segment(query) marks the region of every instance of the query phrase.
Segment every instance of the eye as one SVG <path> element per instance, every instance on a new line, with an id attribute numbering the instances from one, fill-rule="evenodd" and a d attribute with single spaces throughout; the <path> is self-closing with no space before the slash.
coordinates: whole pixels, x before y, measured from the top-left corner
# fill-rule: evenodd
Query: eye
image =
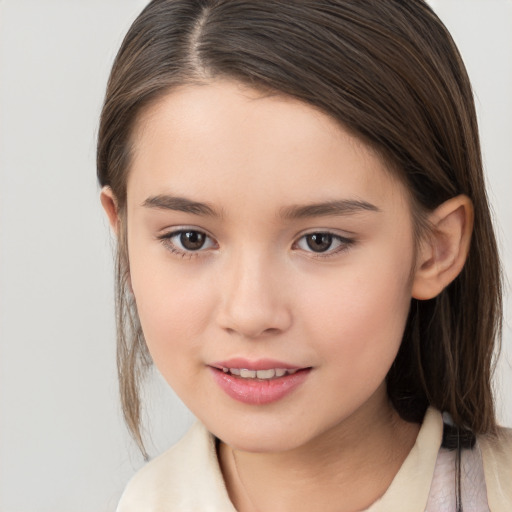
<path id="1" fill-rule="evenodd" d="M 171 232 L 158 237 L 166 247 L 170 249 L 173 253 L 179 254 L 183 256 L 192 255 L 191 253 L 203 251 L 215 247 L 215 243 L 212 238 L 211 238 L 202 231 L 190 229 L 183 229 Z"/>
<path id="2" fill-rule="evenodd" d="M 326 256 L 334 254 L 347 249 L 354 241 L 329 232 L 313 232 L 315 233 L 310 233 L 303 236 L 297 241 L 296 246 L 300 249 L 307 252 L 311 252 L 319 254 L 325 253 Z"/>

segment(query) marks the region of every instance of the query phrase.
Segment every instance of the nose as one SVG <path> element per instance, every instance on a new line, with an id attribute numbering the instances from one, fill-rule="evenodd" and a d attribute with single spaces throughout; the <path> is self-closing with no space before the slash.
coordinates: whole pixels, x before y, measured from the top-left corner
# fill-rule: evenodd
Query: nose
<path id="1" fill-rule="evenodd" d="M 289 302 L 286 297 L 286 289 L 282 278 L 282 274 L 274 263 L 256 255 L 237 256 L 236 261 L 230 261 L 229 268 L 219 276 L 220 282 L 221 298 L 218 311 L 218 325 L 231 334 L 235 334 L 248 339 L 256 339 L 263 336 L 276 335 L 289 329 L 292 323 L 292 316 Z"/>

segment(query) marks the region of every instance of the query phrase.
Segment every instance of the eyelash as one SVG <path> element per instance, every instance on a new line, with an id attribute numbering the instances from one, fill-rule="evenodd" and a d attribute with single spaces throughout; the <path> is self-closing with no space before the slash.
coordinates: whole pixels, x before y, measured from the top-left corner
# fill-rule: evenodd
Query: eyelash
<path id="1" fill-rule="evenodd" d="M 318 259 L 325 259 L 349 250 L 354 245 L 355 240 L 341 236 L 335 233 L 328 231 L 314 231 L 300 236 L 292 245 L 292 249 L 296 249 L 301 241 L 316 235 L 329 236 L 331 245 L 336 241 L 340 244 L 334 250 L 330 248 L 323 252 L 308 251 L 301 249 L 312 257 Z M 205 252 L 204 244 L 196 250 L 180 249 L 171 239 L 187 233 L 193 233 L 197 235 L 204 236 L 207 241 L 216 244 L 212 237 L 200 230 L 196 229 L 180 229 L 160 235 L 156 238 L 172 253 L 180 257 L 189 259 L 200 256 Z"/>
<path id="2" fill-rule="evenodd" d="M 331 246 L 336 241 L 340 244 L 334 249 L 330 248 L 324 252 L 306 251 L 312 257 L 318 259 L 326 259 L 347 251 L 355 244 L 355 240 L 340 235 L 329 231 L 313 231 L 302 235 L 293 245 L 292 248 L 297 247 L 301 241 L 316 235 L 329 236 L 331 239 Z"/>
<path id="3" fill-rule="evenodd" d="M 174 242 L 172 242 L 172 239 L 187 233 L 193 233 L 204 236 L 206 240 L 214 241 L 211 237 L 202 231 L 197 229 L 180 229 L 174 231 L 163 234 L 157 237 L 167 250 L 168 250 L 172 253 L 183 258 L 191 259 L 191 258 L 200 256 L 202 252 L 204 252 L 203 246 L 196 250 L 192 250 L 182 249 L 178 248 Z"/>

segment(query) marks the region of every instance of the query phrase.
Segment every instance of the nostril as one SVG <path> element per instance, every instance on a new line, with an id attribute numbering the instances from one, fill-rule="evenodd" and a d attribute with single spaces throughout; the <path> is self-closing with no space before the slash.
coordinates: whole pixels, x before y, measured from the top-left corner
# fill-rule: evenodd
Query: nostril
<path id="1" fill-rule="evenodd" d="M 242 328 L 224 327 L 225 331 L 230 335 L 242 336 L 250 339 L 263 337 L 268 336 L 274 336 L 279 334 L 283 331 L 278 328 L 265 328 L 260 330 L 256 329 L 252 330 L 246 328 Z"/>

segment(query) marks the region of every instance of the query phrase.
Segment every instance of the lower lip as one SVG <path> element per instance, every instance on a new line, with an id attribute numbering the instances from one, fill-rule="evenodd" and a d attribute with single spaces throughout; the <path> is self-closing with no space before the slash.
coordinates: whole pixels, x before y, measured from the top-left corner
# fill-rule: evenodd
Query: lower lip
<path id="1" fill-rule="evenodd" d="M 311 370 L 311 368 L 300 370 L 293 374 L 269 380 L 253 379 L 246 379 L 229 374 L 210 366 L 215 381 L 230 397 L 240 402 L 252 405 L 262 405 L 271 403 L 280 400 L 292 392 L 305 381 Z"/>

